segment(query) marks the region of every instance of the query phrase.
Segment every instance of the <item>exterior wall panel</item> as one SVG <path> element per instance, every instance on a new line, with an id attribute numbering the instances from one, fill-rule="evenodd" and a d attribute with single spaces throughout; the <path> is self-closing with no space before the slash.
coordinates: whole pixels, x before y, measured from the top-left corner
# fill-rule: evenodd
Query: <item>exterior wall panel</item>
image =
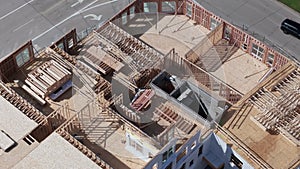
<path id="1" fill-rule="evenodd" d="M 5 83 L 8 79 L 6 78 L 9 77 L 17 71 L 18 71 L 23 67 L 27 65 L 33 61 L 34 60 L 34 56 L 33 47 L 32 41 L 29 41 L 14 52 L 1 61 L 0 65 L 1 79 L 5 81 Z M 26 50 L 28 50 L 29 60 L 21 66 L 19 67 L 17 64 L 16 57 L 21 53 L 25 51 Z"/>

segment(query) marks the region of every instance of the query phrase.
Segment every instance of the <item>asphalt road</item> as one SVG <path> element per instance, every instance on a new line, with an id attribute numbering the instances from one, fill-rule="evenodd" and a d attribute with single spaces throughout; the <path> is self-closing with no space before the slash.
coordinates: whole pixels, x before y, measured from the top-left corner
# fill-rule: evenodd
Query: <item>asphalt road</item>
<path id="1" fill-rule="evenodd" d="M 260 41 L 264 39 L 268 40 L 277 46 L 296 58 L 300 62 L 300 39 L 284 34 L 280 29 L 280 24 L 285 18 L 289 18 L 296 21 L 300 22 L 300 14 L 274 0 L 196 0 L 200 5 L 231 23 L 237 25 L 242 28 L 244 24 L 245 29 L 251 33 L 255 32 L 256 36 L 260 37 Z"/>
<path id="2" fill-rule="evenodd" d="M 131 0 L 0 0 L 0 58 L 4 57 L 15 50 L 23 44 L 32 39 L 36 49 L 38 50 L 43 47 L 48 46 L 57 40 L 72 29 L 76 28 L 78 33 L 87 29 L 88 28 L 94 26 L 98 26 L 106 20 L 110 18 L 120 10 L 124 8 Z"/>

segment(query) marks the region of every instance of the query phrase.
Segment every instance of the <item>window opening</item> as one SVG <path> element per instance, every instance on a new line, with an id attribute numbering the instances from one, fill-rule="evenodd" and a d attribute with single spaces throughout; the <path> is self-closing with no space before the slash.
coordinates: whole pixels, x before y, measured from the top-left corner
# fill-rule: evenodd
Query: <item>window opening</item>
<path id="1" fill-rule="evenodd" d="M 268 57 L 267 63 L 271 66 L 273 65 L 274 59 L 274 55 L 270 53 L 269 52 Z"/>
<path id="2" fill-rule="evenodd" d="M 191 4 L 187 4 L 187 14 L 190 18 L 192 15 L 192 5 Z"/>
<path id="3" fill-rule="evenodd" d="M 158 163 L 155 163 L 152 167 L 152 169 L 158 169 Z"/>
<path id="4" fill-rule="evenodd" d="M 122 16 L 122 23 L 124 26 L 127 22 L 127 13 L 123 13 Z"/>
<path id="5" fill-rule="evenodd" d="M 60 43 L 56 46 L 61 49 L 65 49 L 64 48 L 63 42 Z"/>
<path id="6" fill-rule="evenodd" d="M 230 163 L 235 165 L 237 168 L 242 169 L 242 167 L 243 163 L 233 154 L 231 154 L 231 156 Z"/>
<path id="7" fill-rule="evenodd" d="M 187 163 L 183 163 L 181 167 L 179 168 L 181 169 L 185 169 L 185 164 Z"/>
<path id="8" fill-rule="evenodd" d="M 242 45 L 242 49 L 245 51 L 247 51 L 248 47 L 248 42 L 247 44 L 248 36 L 249 35 L 245 35 L 244 37 L 244 41 Z"/>
<path id="9" fill-rule="evenodd" d="M 165 1 L 163 2 L 162 3 L 162 12 L 171 12 L 169 13 L 173 12 L 171 13 L 175 12 L 175 9 L 176 5 L 175 1 Z"/>
<path id="10" fill-rule="evenodd" d="M 156 13 L 158 10 L 158 6 L 156 2 L 144 2 L 144 12 L 147 13 Z"/>
<path id="11" fill-rule="evenodd" d="M 210 30 L 214 30 L 219 24 L 219 23 L 216 19 L 212 18 L 211 17 L 211 21 Z"/>
<path id="12" fill-rule="evenodd" d="M 166 169 L 172 169 L 172 162 L 165 168 Z"/>
<path id="13" fill-rule="evenodd" d="M 229 40 L 230 40 L 231 36 L 231 29 L 229 27 L 225 27 L 224 34 L 224 39 Z"/>
<path id="14" fill-rule="evenodd" d="M 202 153 L 203 149 L 203 145 L 202 144 L 199 148 L 198 153 L 198 158 Z"/>
<path id="15" fill-rule="evenodd" d="M 174 152 L 173 147 L 170 148 L 170 149 L 163 153 L 163 163 L 167 161 L 167 160 Z"/>
<path id="16" fill-rule="evenodd" d="M 135 7 L 134 6 L 130 8 L 130 19 L 132 19 L 135 15 Z"/>
<path id="17" fill-rule="evenodd" d="M 68 42 L 68 47 L 69 49 L 73 47 L 74 43 L 73 45 L 73 39 L 71 38 Z"/>
<path id="18" fill-rule="evenodd" d="M 24 65 L 24 64 L 30 60 L 29 49 L 27 48 L 24 50 L 16 56 L 16 62 L 19 68 L 20 67 Z"/>
<path id="19" fill-rule="evenodd" d="M 264 49 L 259 46 L 255 44 L 253 44 L 252 47 L 252 55 L 256 58 L 260 60 L 262 60 Z"/>

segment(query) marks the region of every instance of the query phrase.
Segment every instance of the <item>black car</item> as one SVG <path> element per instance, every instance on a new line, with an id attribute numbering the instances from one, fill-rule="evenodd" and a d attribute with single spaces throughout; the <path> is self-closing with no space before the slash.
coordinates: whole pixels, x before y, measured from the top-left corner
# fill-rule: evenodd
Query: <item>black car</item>
<path id="1" fill-rule="evenodd" d="M 285 19 L 281 24 L 281 30 L 286 34 L 290 34 L 300 39 L 300 24 L 294 21 L 289 19 Z"/>

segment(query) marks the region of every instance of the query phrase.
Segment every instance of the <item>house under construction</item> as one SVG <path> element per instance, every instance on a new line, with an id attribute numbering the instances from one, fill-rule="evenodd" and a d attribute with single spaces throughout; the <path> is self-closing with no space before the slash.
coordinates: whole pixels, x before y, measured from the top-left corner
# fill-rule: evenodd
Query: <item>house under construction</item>
<path id="1" fill-rule="evenodd" d="M 188 0 L 136 0 L 86 37 L 79 40 L 74 29 L 52 45 L 34 53 L 31 40 L 0 61 L 0 130 L 0 168 L 116 168 L 174 169 L 207 168 L 296 168 L 300 162 L 300 70 L 299 65 L 280 53 L 205 9 L 195 2 Z"/>

